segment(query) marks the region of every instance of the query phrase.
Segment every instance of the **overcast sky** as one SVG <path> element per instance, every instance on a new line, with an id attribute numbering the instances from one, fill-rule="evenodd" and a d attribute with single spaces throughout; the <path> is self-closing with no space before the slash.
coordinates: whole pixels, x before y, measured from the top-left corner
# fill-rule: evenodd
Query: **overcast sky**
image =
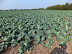
<path id="1" fill-rule="evenodd" d="M 72 0 L 0 0 L 0 9 L 27 9 L 40 8 L 46 8 L 46 7 L 55 5 L 60 4 L 64 4 L 68 2 L 69 4 L 70 2 L 71 4 Z"/>

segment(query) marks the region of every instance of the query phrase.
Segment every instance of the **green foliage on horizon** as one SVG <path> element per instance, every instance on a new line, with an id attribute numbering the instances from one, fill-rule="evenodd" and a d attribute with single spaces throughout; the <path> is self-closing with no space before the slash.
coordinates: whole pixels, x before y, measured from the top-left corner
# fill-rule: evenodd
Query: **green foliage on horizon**
<path id="1" fill-rule="evenodd" d="M 72 10 L 72 2 L 71 4 L 67 3 L 64 5 L 57 5 L 48 7 L 45 9 L 52 10 Z"/>

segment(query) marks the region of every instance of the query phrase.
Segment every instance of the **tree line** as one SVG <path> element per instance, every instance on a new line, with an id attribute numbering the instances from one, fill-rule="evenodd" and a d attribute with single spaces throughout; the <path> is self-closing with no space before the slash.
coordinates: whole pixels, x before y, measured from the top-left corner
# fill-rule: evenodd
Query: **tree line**
<path id="1" fill-rule="evenodd" d="M 67 3 L 64 5 L 57 5 L 48 7 L 45 9 L 52 10 L 72 10 L 72 2 L 71 4 Z"/>

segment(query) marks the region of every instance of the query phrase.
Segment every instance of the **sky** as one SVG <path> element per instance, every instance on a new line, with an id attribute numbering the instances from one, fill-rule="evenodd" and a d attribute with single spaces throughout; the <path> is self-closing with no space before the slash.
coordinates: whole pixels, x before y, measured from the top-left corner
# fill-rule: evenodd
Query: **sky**
<path id="1" fill-rule="evenodd" d="M 68 3 L 72 3 L 72 0 L 0 0 L 0 9 L 33 9 L 37 8 L 35 9 L 40 8 L 46 8 L 50 6 L 61 4 L 64 4 L 68 2 Z"/>

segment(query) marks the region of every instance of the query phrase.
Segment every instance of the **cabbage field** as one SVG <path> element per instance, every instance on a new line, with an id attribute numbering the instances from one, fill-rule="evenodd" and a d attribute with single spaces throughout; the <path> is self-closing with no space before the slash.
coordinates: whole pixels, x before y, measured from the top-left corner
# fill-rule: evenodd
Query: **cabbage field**
<path id="1" fill-rule="evenodd" d="M 55 45 L 53 44 L 54 40 L 51 38 L 55 36 L 57 41 L 59 41 L 59 43 L 57 44 L 61 45 L 59 44 L 66 45 L 64 44 L 68 41 L 72 42 L 72 31 L 71 33 L 72 29 L 72 11 L 58 10 L 18 10 L 16 11 L 0 11 L 0 51 L 2 51 L 9 46 L 13 47 L 17 45 L 18 45 L 22 46 L 18 49 L 18 54 L 22 54 L 24 52 L 28 50 L 30 50 L 34 48 L 33 45 L 38 44 L 39 44 L 39 43 L 45 47 L 49 47 L 47 48 L 51 49 L 51 45 Z M 44 43 L 45 39 L 46 41 L 48 42 Z"/>

